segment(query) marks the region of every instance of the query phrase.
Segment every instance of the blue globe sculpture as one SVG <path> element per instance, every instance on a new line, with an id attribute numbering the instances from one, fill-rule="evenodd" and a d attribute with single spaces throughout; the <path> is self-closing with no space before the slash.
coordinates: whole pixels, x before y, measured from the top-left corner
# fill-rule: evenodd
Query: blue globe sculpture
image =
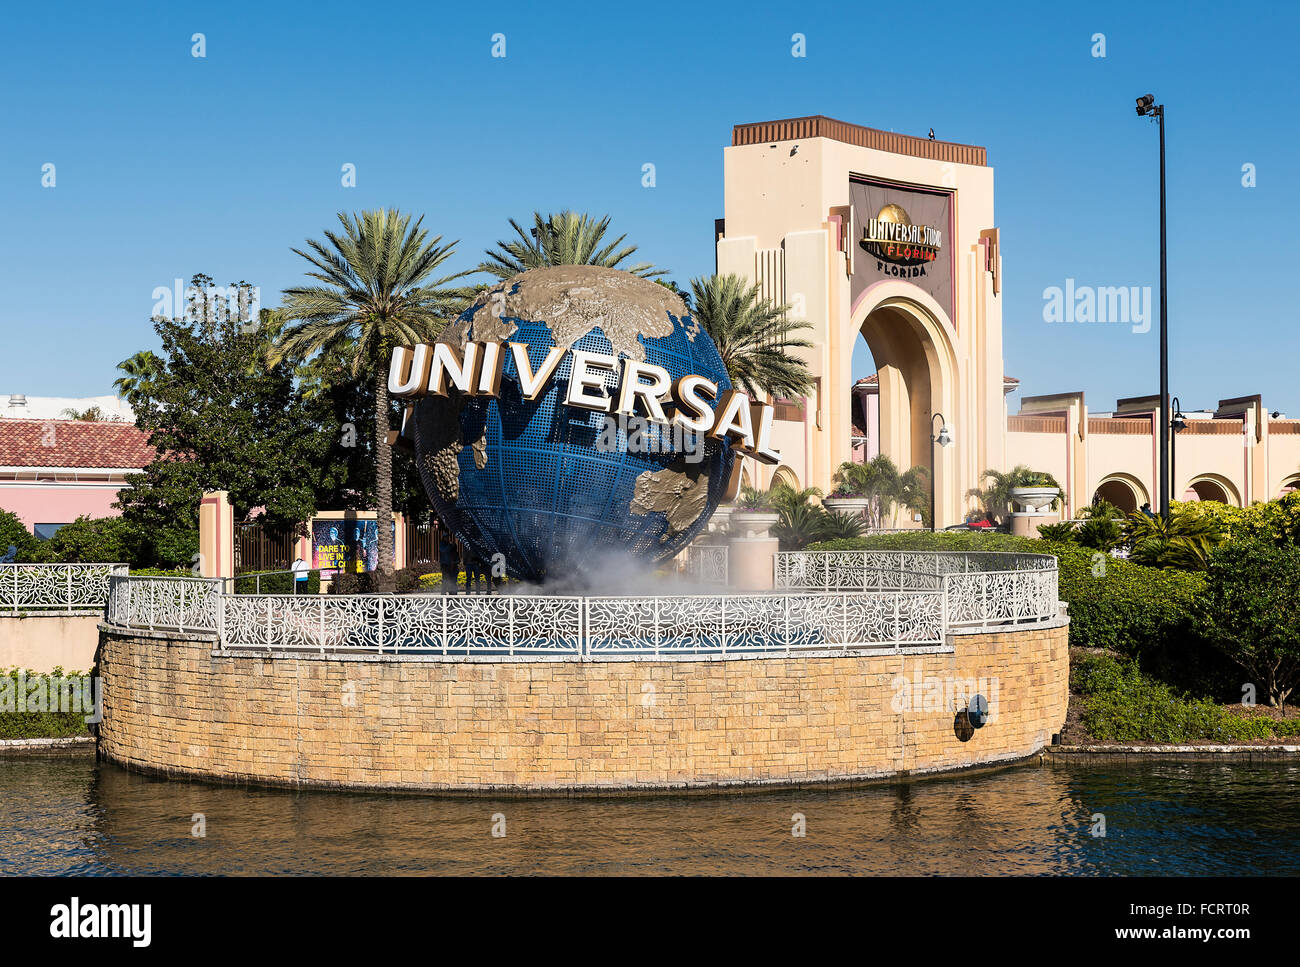
<path id="1" fill-rule="evenodd" d="M 421 477 L 439 519 L 483 562 L 504 559 L 507 572 L 517 579 L 598 588 L 602 577 L 629 560 L 647 567 L 675 555 L 703 529 L 727 487 L 736 455 L 728 444 L 685 433 L 580 408 L 564 403 L 574 363 L 566 351 L 545 389 L 533 399 L 526 399 L 515 363 L 507 351 L 497 395 L 425 396 L 415 406 L 411 431 Z M 714 344 L 670 289 L 626 272 L 591 266 L 565 266 L 530 270 L 487 290 L 439 338 L 463 350 L 468 341 L 524 343 L 534 374 L 554 347 L 591 351 L 662 366 L 673 379 L 694 373 L 717 383 L 720 392 L 732 387 Z M 605 378 L 606 392 L 616 396 L 618 376 Z"/>

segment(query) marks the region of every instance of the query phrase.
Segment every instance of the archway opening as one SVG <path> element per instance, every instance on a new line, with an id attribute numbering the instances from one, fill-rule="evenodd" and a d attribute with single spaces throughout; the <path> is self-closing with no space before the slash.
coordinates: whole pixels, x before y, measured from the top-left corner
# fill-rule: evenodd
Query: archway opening
<path id="1" fill-rule="evenodd" d="M 1131 484 L 1121 479 L 1114 478 L 1105 480 L 1097 487 L 1092 500 L 1094 504 L 1104 500 L 1114 505 L 1125 513 L 1131 513 L 1139 509 L 1140 503 L 1140 496 Z"/>
<path id="2" fill-rule="evenodd" d="M 934 417 L 941 412 L 951 427 L 957 414 L 944 411 L 943 402 L 955 388 L 946 386 L 944 374 L 950 367 L 930 330 L 942 328 L 924 307 L 908 299 L 888 299 L 867 312 L 860 325 L 853 349 L 850 409 L 850 451 L 854 462 L 868 462 L 880 454 L 891 459 L 901 475 L 916 466 L 923 469 L 928 488 L 937 485 L 938 495 L 945 495 L 955 480 L 953 447 L 942 447 L 934 454 Z M 890 526 L 928 526 L 929 500 L 928 491 L 920 507 L 921 522 L 905 508 L 896 508 Z M 940 527 L 960 519 L 956 501 L 939 501 L 938 514 Z"/>
<path id="3" fill-rule="evenodd" d="M 1227 504 L 1231 502 L 1224 487 L 1213 480 L 1203 479 L 1190 484 L 1188 490 L 1195 495 L 1192 499 L 1199 501 L 1213 501 Z"/>

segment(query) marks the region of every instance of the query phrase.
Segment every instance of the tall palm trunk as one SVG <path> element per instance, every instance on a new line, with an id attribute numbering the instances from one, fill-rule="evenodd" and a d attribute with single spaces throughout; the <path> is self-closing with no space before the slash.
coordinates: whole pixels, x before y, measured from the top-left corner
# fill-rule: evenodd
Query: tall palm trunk
<path id="1" fill-rule="evenodd" d="M 377 590 L 388 592 L 395 590 L 394 568 L 394 544 L 392 508 L 392 451 L 388 442 L 389 422 L 389 403 L 386 368 L 379 366 L 375 377 L 375 410 L 374 414 L 375 432 L 377 544 L 378 563 Z"/>

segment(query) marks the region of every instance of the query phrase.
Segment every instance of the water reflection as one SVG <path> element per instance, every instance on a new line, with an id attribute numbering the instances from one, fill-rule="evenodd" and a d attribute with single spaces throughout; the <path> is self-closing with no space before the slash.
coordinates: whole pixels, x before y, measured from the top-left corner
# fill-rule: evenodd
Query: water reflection
<path id="1" fill-rule="evenodd" d="M 707 874 L 1300 874 L 1300 852 L 1293 845 L 1300 833 L 1300 768 L 1289 765 L 1026 766 L 990 774 L 854 789 L 787 790 L 745 794 L 595 799 L 452 799 L 232 788 L 148 778 L 83 758 L 0 759 L 0 872 L 48 874 L 622 874 L 649 873 Z M 191 836 L 192 816 L 206 817 L 206 838 Z M 1106 837 L 1090 835 L 1094 814 L 1105 816 Z M 505 838 L 492 837 L 493 816 L 504 813 Z M 806 837 L 793 837 L 797 813 L 805 817 Z"/>

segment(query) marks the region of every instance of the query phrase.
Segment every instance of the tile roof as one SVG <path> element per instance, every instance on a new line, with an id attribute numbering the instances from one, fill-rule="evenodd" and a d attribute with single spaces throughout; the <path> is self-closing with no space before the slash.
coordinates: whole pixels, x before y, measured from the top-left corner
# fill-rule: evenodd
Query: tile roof
<path id="1" fill-rule="evenodd" d="M 138 429 L 134 424 L 120 421 L 93 422 L 70 420 L 35 420 L 0 418 L 0 466 L 21 467 L 112 468 L 144 468 L 153 458 L 156 450 L 148 444 L 148 434 Z"/>
<path id="2" fill-rule="evenodd" d="M 879 381 L 876 373 L 871 374 L 860 378 L 856 380 L 855 385 L 877 385 Z M 1012 383 L 1019 384 L 1020 380 L 1014 377 L 1004 375 L 1004 384 L 1008 384 Z"/>

